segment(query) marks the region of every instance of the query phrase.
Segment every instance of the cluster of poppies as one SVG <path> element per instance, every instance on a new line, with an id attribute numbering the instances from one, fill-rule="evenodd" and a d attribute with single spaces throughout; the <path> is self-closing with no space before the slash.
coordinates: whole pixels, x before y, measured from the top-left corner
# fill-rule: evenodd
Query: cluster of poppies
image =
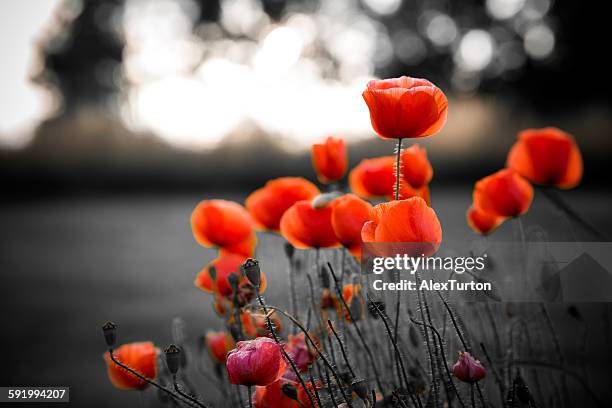
<path id="1" fill-rule="evenodd" d="M 467 212 L 467 223 L 478 233 L 485 235 L 490 233 L 507 219 L 520 216 L 527 212 L 531 204 L 534 192 L 531 183 L 543 186 L 565 189 L 573 188 L 581 181 L 583 170 L 582 156 L 573 136 L 557 128 L 544 128 L 542 129 L 528 129 L 519 133 L 518 139 L 509 151 L 505 168 L 479 180 L 475 185 L 473 193 L 473 203 Z"/>

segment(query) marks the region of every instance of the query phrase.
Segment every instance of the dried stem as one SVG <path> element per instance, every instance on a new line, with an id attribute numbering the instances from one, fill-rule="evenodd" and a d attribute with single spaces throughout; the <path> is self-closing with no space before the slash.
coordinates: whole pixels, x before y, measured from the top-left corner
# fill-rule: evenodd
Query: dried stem
<path id="1" fill-rule="evenodd" d="M 350 372 L 352 377 L 355 378 L 356 376 L 354 371 L 350 364 L 345 348 L 342 342 L 333 326 L 332 322 L 328 318 L 328 325 L 335 337 L 338 343 L 345 362 Z"/>

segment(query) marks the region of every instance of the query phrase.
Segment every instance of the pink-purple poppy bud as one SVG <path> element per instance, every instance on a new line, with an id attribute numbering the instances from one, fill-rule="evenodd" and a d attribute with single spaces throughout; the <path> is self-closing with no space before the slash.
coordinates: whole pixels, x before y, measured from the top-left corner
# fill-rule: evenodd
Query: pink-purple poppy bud
<path id="1" fill-rule="evenodd" d="M 453 369 L 453 374 L 460 380 L 465 382 L 472 383 L 476 382 L 484 378 L 485 374 L 485 369 L 479 360 L 474 359 L 468 352 L 460 352 L 458 361 L 454 364 Z"/>

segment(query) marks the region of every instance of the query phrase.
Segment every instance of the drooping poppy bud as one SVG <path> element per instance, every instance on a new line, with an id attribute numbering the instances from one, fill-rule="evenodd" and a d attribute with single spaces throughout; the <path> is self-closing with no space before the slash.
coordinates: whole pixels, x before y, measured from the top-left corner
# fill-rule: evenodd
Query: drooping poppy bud
<path id="1" fill-rule="evenodd" d="M 372 205 L 353 194 L 347 194 L 335 200 L 332 206 L 333 210 L 331 220 L 334 231 L 339 242 L 350 251 L 349 252 L 359 259 L 361 255 L 361 246 L 362 242 L 361 235 L 361 230 L 365 222 L 369 221 L 369 216 Z"/>
<path id="2" fill-rule="evenodd" d="M 252 216 L 261 228 L 273 231 L 278 231 L 280 227 L 280 220 L 285 211 L 292 206 L 295 202 L 305 200 L 310 200 L 317 196 L 320 192 L 318 188 L 308 180 L 298 177 L 281 177 L 267 182 L 265 186 L 251 193 L 247 199 L 245 204 L 247 209 Z"/>
<path id="3" fill-rule="evenodd" d="M 483 211 L 472 205 L 467 211 L 466 216 L 468 224 L 474 231 L 482 235 L 487 235 L 498 227 L 505 219 L 504 217 L 500 217 Z"/>
<path id="4" fill-rule="evenodd" d="M 246 256 L 250 256 L 252 252 L 254 240 L 254 223 L 249 213 L 240 205 L 234 202 L 223 200 L 206 200 L 199 203 L 194 210 L 191 217 L 191 225 L 193 234 L 197 242 L 206 247 L 218 247 L 234 253 L 240 253 Z"/>
<path id="5" fill-rule="evenodd" d="M 403 76 L 398 78 L 370 81 L 363 93 L 363 97 L 369 109 L 372 126 L 378 135 L 384 138 L 398 139 L 403 138 L 418 138 L 432 135 L 438 132 L 446 122 L 448 103 L 447 99 L 443 92 L 428 80 Z"/>
<path id="6" fill-rule="evenodd" d="M 313 144 L 311 148 L 311 154 L 313 166 L 320 182 L 326 184 L 340 180 L 346 172 L 348 162 L 348 158 L 344 139 L 336 138 L 329 136 L 323 144 Z"/>
<path id="7" fill-rule="evenodd" d="M 261 273 L 259 263 L 256 259 L 248 258 L 241 266 L 241 272 L 249 281 L 255 288 L 259 288 L 260 284 L 260 279 Z"/>
<path id="8" fill-rule="evenodd" d="M 115 359 L 126 365 L 146 378 L 153 379 L 157 376 L 157 357 L 158 349 L 154 346 L 152 342 L 139 342 L 135 343 L 124 344 L 113 351 Z M 129 390 L 144 389 L 148 383 L 114 363 L 111 358 L 109 352 L 105 352 L 103 357 L 107 366 L 107 373 L 112 384 L 119 389 Z"/>
<path id="9" fill-rule="evenodd" d="M 309 365 L 315 361 L 317 354 L 309 348 L 306 342 L 305 333 L 300 333 L 296 335 L 289 335 L 288 341 L 285 346 L 285 350 L 300 372 L 304 372 L 308 370 Z"/>
<path id="10" fill-rule="evenodd" d="M 512 169 L 503 169 L 478 181 L 475 186 L 473 193 L 473 201 L 475 206 L 479 209 L 487 213 L 500 217 L 514 217 L 522 215 L 529 209 L 533 196 L 533 186 Z"/>
<path id="11" fill-rule="evenodd" d="M 166 363 L 169 370 L 171 374 L 176 374 L 180 368 L 181 362 L 181 352 L 180 348 L 173 344 L 170 344 L 165 350 L 164 348 L 164 352 L 166 359 Z"/>
<path id="12" fill-rule="evenodd" d="M 575 187 L 581 180 L 583 173 L 583 163 L 581 153 L 573 137 L 560 129 L 550 127 L 541 129 L 526 129 L 519 133 L 518 139 L 509 152 L 506 165 L 511 168 L 530 181 L 537 184 L 552 186 L 567 189 Z"/>
<path id="13" fill-rule="evenodd" d="M 315 248 L 337 247 L 339 245 L 332 226 L 331 221 L 332 208 L 329 206 L 323 208 L 315 209 L 310 201 L 299 201 L 286 211 L 281 220 L 280 227 L 281 233 L 294 247 L 302 249 Z"/>
<path id="14" fill-rule="evenodd" d="M 401 170 L 403 178 L 409 185 L 415 189 L 418 189 L 428 184 L 431 180 L 433 176 L 433 169 L 428 159 L 426 150 L 417 144 L 413 144 L 413 145 L 403 150 L 401 157 Z"/>
<path id="15" fill-rule="evenodd" d="M 485 377 L 485 370 L 480 361 L 475 359 L 467 352 L 460 352 L 458 361 L 453 365 L 453 373 L 455 377 L 464 382 L 473 383 L 478 381 Z"/>
<path id="16" fill-rule="evenodd" d="M 228 352 L 235 347 L 235 343 L 232 336 L 228 333 L 221 331 L 209 331 L 205 337 L 205 342 L 212 359 L 216 362 L 220 364 L 224 364 L 226 360 Z"/>
<path id="17" fill-rule="evenodd" d="M 232 384 L 251 386 L 255 385 L 264 386 L 268 385 L 278 380 L 282 375 L 286 367 L 286 363 L 281 352 L 281 347 L 273 340 L 266 337 L 259 337 L 253 340 L 238 342 L 235 349 L 231 350 L 227 355 L 226 366 L 229 379 Z"/>
<path id="18" fill-rule="evenodd" d="M 378 204 L 370 211 L 370 221 L 366 222 L 361 230 L 362 238 L 365 243 L 412 243 L 408 249 L 415 256 L 430 256 L 436 252 L 442 240 L 442 228 L 435 212 L 421 197 L 414 197 L 409 199 Z M 397 253 L 405 250 L 389 247 L 387 253 Z"/>
<path id="19" fill-rule="evenodd" d="M 268 322 L 265 314 L 246 310 L 246 311 L 242 312 L 241 317 L 242 328 L 246 336 L 252 338 L 262 336 L 271 336 L 268 325 Z M 267 317 L 269 318 L 273 328 L 278 333 L 282 332 L 283 326 L 281 321 L 276 311 L 269 311 Z"/>
<path id="20" fill-rule="evenodd" d="M 116 339 L 117 325 L 114 323 L 109 321 L 104 324 L 102 328 L 106 343 L 109 348 L 114 348 L 116 344 Z"/>

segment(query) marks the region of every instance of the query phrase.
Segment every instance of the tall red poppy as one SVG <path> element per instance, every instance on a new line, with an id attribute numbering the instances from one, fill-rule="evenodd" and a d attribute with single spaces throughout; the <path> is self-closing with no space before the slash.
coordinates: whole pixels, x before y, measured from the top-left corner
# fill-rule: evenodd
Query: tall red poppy
<path id="1" fill-rule="evenodd" d="M 229 333 L 222 331 L 209 331 L 205 337 L 205 342 L 212 359 L 216 362 L 221 364 L 225 363 L 228 352 L 235 347 L 235 343 L 233 337 Z"/>
<path id="2" fill-rule="evenodd" d="M 320 208 L 314 208 L 310 201 L 298 201 L 290 208 L 285 212 L 281 219 L 280 226 L 281 233 L 294 247 L 302 249 L 315 248 L 335 247 L 339 245 L 331 223 L 332 209 L 330 205 Z"/>
<path id="3" fill-rule="evenodd" d="M 533 196 L 533 188 L 529 182 L 512 169 L 503 169 L 478 181 L 475 186 L 473 193 L 473 201 L 475 206 L 481 210 L 492 215 L 500 217 L 514 217 L 524 214 L 528 209 L 531 203 Z"/>
<path id="4" fill-rule="evenodd" d="M 348 157 L 345 143 L 343 139 L 335 138 L 330 136 L 321 144 L 313 144 L 311 148 L 311 154 L 313 166 L 320 182 L 326 184 L 340 180 L 346 172 L 348 164 Z"/>
<path id="5" fill-rule="evenodd" d="M 239 285 L 248 285 L 248 281 L 246 277 L 240 275 L 240 266 L 244 263 L 247 258 L 241 255 L 227 252 L 222 252 L 219 256 L 211 262 L 199 272 L 194 282 L 195 286 L 206 292 L 215 293 L 221 296 L 226 297 L 233 294 L 233 290 L 228 280 L 230 275 L 236 275 L 238 278 Z M 263 272 L 261 274 L 261 282 L 260 291 L 265 291 L 266 285 L 266 278 Z M 211 269 L 215 272 L 211 274 Z"/>
<path id="6" fill-rule="evenodd" d="M 483 211 L 473 205 L 466 211 L 466 216 L 468 224 L 474 231 L 482 235 L 487 235 L 497 228 L 505 219 L 504 217 L 500 217 Z"/>
<path id="7" fill-rule="evenodd" d="M 206 247 L 219 247 L 231 252 L 241 253 L 247 257 L 252 253 L 244 253 L 248 250 L 252 251 L 252 246 L 255 241 L 254 234 L 254 223 L 250 215 L 240 204 L 225 200 L 216 199 L 214 200 L 206 200 L 199 203 L 191 214 L 191 224 L 193 235 L 197 242 Z"/>
<path id="8" fill-rule="evenodd" d="M 447 99 L 443 92 L 428 80 L 403 76 L 398 78 L 370 81 L 363 93 L 363 97 L 370 111 L 370 116 L 373 128 L 382 138 L 390 138 L 394 139 L 423 137 L 432 135 L 438 132 L 446 122 L 448 103 Z"/>
<path id="9" fill-rule="evenodd" d="M 359 258 L 361 254 L 361 230 L 365 222 L 369 220 L 369 215 L 372 205 L 353 194 L 347 194 L 336 199 L 332 204 L 332 214 L 331 221 L 336 237 L 340 243 L 350 251 L 355 257 Z"/>
<path id="10" fill-rule="evenodd" d="M 112 352 L 115 359 L 131 368 L 146 378 L 153 379 L 157 376 L 157 357 L 158 349 L 154 346 L 152 342 L 136 342 L 122 345 Z M 109 352 L 105 352 L 103 357 L 107 366 L 107 373 L 112 384 L 119 389 L 131 390 L 144 389 L 148 383 L 140 379 L 133 374 L 122 368 L 113 362 L 110 357 Z"/>
<path id="11" fill-rule="evenodd" d="M 320 193 L 319 189 L 312 183 L 305 179 L 298 177 L 281 177 L 267 182 L 264 187 L 257 190 L 250 194 L 246 201 L 246 207 L 257 223 L 265 229 L 273 231 L 278 231 L 281 218 L 285 211 L 298 201 L 312 199 Z"/>
<path id="12" fill-rule="evenodd" d="M 412 146 L 403 150 L 401 157 L 401 165 L 402 175 L 405 181 L 407 181 L 410 186 L 416 189 L 420 188 L 428 184 L 431 180 L 433 176 L 433 169 L 428 159 L 426 150 L 417 144 L 413 144 Z"/>
<path id="13" fill-rule="evenodd" d="M 583 172 L 583 163 L 580 151 L 573 137 L 560 129 L 550 127 L 541 129 L 528 129 L 519 133 L 518 140 L 510 150 L 507 161 L 507 166 L 513 169 L 533 183 L 544 185 L 551 185 L 566 189 L 574 187 L 580 182 Z"/>
<path id="14" fill-rule="evenodd" d="M 266 337 L 259 337 L 253 340 L 238 342 L 235 349 L 231 350 L 227 356 L 226 362 L 226 366 L 229 379 L 232 384 L 236 384 L 250 386 L 256 385 L 261 386 L 266 386 L 278 380 L 284 372 L 287 364 L 282 354 L 281 346 L 271 339 Z"/>
<path id="15" fill-rule="evenodd" d="M 370 213 L 370 221 L 366 222 L 362 229 L 362 238 L 364 242 L 379 243 L 415 243 L 410 250 L 419 255 L 429 256 L 436 252 L 442 240 L 442 229 L 435 212 L 421 197 L 413 197 L 408 199 L 388 202 L 376 205 Z"/>

